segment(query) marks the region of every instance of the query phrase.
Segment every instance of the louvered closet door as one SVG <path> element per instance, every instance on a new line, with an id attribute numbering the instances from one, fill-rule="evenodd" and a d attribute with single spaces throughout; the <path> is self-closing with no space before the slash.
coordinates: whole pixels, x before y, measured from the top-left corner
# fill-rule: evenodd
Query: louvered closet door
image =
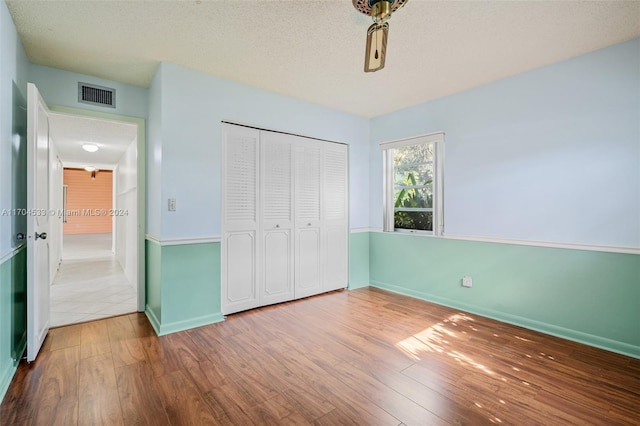
<path id="1" fill-rule="evenodd" d="M 348 287 L 348 154 L 346 145 L 326 142 L 323 146 L 322 165 L 322 239 L 323 243 L 322 248 L 324 270 L 322 290 L 329 291 Z"/>
<path id="2" fill-rule="evenodd" d="M 297 137 L 294 146 L 295 155 L 294 159 L 295 169 L 295 299 L 320 293 L 322 289 L 320 210 L 321 171 L 320 167 L 321 155 L 321 143 L 313 140 Z"/>
<path id="3" fill-rule="evenodd" d="M 293 157 L 292 144 L 293 136 L 271 132 L 261 131 L 261 164 L 262 168 L 261 191 L 262 218 L 261 229 L 261 254 L 263 279 L 260 290 L 261 305 L 266 305 L 294 299 L 293 234 L 294 225 L 293 220 Z"/>
<path id="4" fill-rule="evenodd" d="M 221 308 L 225 315 L 259 306 L 259 285 L 260 269 L 257 255 L 259 222 L 258 217 L 259 137 L 260 131 L 245 127 L 223 124 L 222 165 L 222 249 L 221 264 L 222 297 Z"/>

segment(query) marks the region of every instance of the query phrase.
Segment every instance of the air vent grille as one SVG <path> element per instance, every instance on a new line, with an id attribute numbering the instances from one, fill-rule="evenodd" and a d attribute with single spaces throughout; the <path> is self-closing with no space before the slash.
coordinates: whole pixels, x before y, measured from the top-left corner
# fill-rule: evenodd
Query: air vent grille
<path id="1" fill-rule="evenodd" d="M 82 103 L 113 108 L 116 108 L 116 89 L 78 82 L 78 102 Z"/>

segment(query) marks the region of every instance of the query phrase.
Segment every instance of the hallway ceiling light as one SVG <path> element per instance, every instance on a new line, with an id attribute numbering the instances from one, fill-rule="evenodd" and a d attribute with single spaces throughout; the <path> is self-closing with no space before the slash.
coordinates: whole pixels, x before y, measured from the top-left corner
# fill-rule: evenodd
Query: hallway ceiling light
<path id="1" fill-rule="evenodd" d="M 374 22 L 367 30 L 367 40 L 366 44 L 364 72 L 374 72 L 384 68 L 389 25 L 388 21 L 392 13 L 404 6 L 408 0 L 352 0 L 353 7 L 360 12 L 371 17 Z"/>
<path id="2" fill-rule="evenodd" d="M 82 147 L 85 151 L 90 152 L 96 152 L 99 148 L 97 145 L 93 144 L 83 144 Z"/>

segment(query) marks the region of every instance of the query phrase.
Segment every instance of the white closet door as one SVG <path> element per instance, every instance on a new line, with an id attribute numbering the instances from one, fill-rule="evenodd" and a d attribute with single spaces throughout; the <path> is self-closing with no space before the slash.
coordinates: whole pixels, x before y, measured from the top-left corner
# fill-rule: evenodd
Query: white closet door
<path id="1" fill-rule="evenodd" d="M 272 132 L 262 131 L 261 136 L 261 203 L 262 207 L 261 220 L 261 257 L 263 268 L 263 280 L 260 289 L 260 300 L 262 306 L 294 299 L 293 236 L 294 223 L 293 218 L 293 163 L 292 136 Z"/>
<path id="2" fill-rule="evenodd" d="M 323 243 L 322 248 L 324 270 L 322 290 L 329 291 L 348 287 L 348 154 L 346 145 L 331 143 L 327 143 L 323 145 L 322 165 L 322 239 Z"/>
<path id="3" fill-rule="evenodd" d="M 260 268 L 257 250 L 258 246 L 259 213 L 258 204 L 259 154 L 259 130 L 238 126 L 223 124 L 222 162 L 222 243 L 221 270 L 222 294 L 221 309 L 225 315 L 259 306 L 259 286 Z"/>
<path id="4" fill-rule="evenodd" d="M 321 145 L 318 141 L 297 137 L 294 146 L 295 155 L 294 160 L 295 168 L 295 298 L 300 298 L 320 293 L 322 289 L 320 209 L 321 179 Z"/>

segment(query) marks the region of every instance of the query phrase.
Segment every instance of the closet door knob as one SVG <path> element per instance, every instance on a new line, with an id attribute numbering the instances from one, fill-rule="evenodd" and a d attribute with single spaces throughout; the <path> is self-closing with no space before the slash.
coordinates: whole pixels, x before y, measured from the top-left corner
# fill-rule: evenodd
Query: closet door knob
<path id="1" fill-rule="evenodd" d="M 308 223 L 307 226 L 311 226 L 311 223 Z"/>
<path id="2" fill-rule="evenodd" d="M 278 224 L 276 224 L 275 228 L 279 228 L 281 226 Z"/>

